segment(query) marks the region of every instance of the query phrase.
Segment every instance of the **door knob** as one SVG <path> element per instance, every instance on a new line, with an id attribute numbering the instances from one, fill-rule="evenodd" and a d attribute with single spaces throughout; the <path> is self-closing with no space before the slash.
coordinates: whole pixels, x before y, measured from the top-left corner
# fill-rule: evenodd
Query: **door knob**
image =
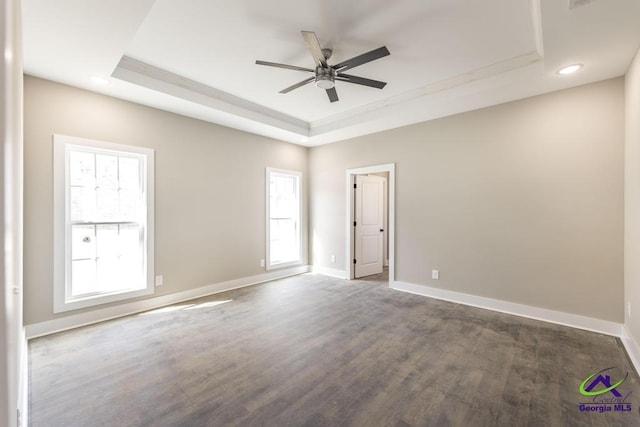
<path id="1" fill-rule="evenodd" d="M 380 232 L 384 232 L 384 229 L 380 229 Z"/>

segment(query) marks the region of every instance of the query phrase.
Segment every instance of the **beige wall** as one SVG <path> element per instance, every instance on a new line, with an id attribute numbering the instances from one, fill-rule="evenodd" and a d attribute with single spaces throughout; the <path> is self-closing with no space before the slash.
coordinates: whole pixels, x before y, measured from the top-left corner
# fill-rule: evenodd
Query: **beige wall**
<path id="1" fill-rule="evenodd" d="M 626 95 L 625 162 L 625 274 L 624 278 L 625 286 L 625 301 L 627 305 L 625 312 L 625 325 L 636 341 L 640 343 L 640 50 L 626 75 L 625 82 Z"/>
<path id="2" fill-rule="evenodd" d="M 300 147 L 173 114 L 32 77 L 25 77 L 25 323 L 30 324 L 80 312 L 80 310 L 58 315 L 53 314 L 52 290 L 53 266 L 52 134 L 62 134 L 153 148 L 156 154 L 156 186 L 155 209 L 156 219 L 155 272 L 164 276 L 164 285 L 156 290 L 156 296 L 264 273 L 264 268 L 259 267 L 259 260 L 265 258 L 265 170 L 266 166 L 302 171 L 307 181 L 307 148 Z"/>
<path id="3" fill-rule="evenodd" d="M 396 280 L 429 286 L 618 322 L 623 320 L 623 194 L 624 80 L 619 78 L 311 149 L 309 161 L 313 260 L 319 266 L 345 270 L 345 173 L 346 169 L 396 162 Z M 440 269 L 440 280 L 431 280 L 430 269 Z M 331 254 L 336 254 L 337 263 L 330 263 Z"/>
<path id="4" fill-rule="evenodd" d="M 257 262 L 265 256 L 264 167 L 269 166 L 303 171 L 310 180 L 310 212 L 313 264 L 345 270 L 345 173 L 346 169 L 396 162 L 396 280 L 409 282 L 619 322 L 623 315 L 623 194 L 624 80 L 619 78 L 312 149 L 306 149 L 27 76 L 25 83 L 25 322 L 29 324 L 53 319 L 52 304 L 52 134 L 58 133 L 155 148 L 156 154 L 156 273 L 164 276 L 165 285 L 156 291 L 158 296 L 264 272 Z M 430 269 L 440 269 L 441 280 L 430 280 Z"/>

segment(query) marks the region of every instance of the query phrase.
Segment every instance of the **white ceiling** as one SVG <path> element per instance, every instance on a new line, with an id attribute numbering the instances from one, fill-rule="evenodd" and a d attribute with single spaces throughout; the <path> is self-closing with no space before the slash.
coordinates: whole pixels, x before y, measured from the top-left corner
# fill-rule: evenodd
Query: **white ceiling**
<path id="1" fill-rule="evenodd" d="M 301 145 L 314 146 L 625 74 L 640 43 L 640 0 L 442 0 L 319 0 L 311 2 L 296 0 L 239 0 L 234 2 L 214 0 L 23 0 L 24 56 L 25 73 Z M 303 72 L 255 65 L 255 59 L 313 68 L 313 60 L 299 31 L 315 31 L 322 46 L 333 49 L 330 65 L 385 45 L 391 55 L 349 70 L 350 74 L 388 82 L 382 90 L 336 81 L 339 102 L 330 103 L 324 91 L 310 84 L 283 95 L 278 91 L 310 76 Z M 584 63 L 584 68 L 572 76 L 557 75 L 557 68 L 572 63 Z M 90 76 L 101 76 L 110 80 L 108 85 L 96 86 Z"/>

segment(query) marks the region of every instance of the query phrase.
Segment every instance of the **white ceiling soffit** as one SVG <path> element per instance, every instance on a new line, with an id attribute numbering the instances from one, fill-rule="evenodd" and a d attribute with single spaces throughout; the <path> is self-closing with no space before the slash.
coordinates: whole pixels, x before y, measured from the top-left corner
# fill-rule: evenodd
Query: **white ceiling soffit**
<path id="1" fill-rule="evenodd" d="M 25 73 L 34 75 L 273 138 L 309 146 L 328 143 L 624 74 L 640 43 L 640 0 L 597 1 L 593 0 L 494 0 L 485 3 L 474 0 L 405 0 L 397 2 L 382 0 L 323 0 L 309 3 L 296 0 L 256 1 L 189 0 L 178 2 L 170 0 L 109 0 L 24 0 Z M 313 69 L 313 60 L 299 31 L 315 31 L 322 46 L 333 50 L 330 65 L 385 45 L 391 55 L 349 70 L 349 74 L 388 82 L 382 90 L 336 81 L 339 101 L 331 104 L 323 90 L 309 84 L 284 95 L 277 92 L 309 76 L 305 72 L 255 65 L 257 59 Z M 582 71 L 572 76 L 559 76 L 556 72 L 561 66 L 575 62 L 585 64 Z M 90 75 L 112 76 L 108 85 L 98 87 L 91 84 Z"/>

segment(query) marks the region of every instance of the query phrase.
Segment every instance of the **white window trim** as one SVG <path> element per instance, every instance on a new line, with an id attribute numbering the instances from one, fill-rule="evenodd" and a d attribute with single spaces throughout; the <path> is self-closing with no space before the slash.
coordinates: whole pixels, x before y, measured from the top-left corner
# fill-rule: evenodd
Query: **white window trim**
<path id="1" fill-rule="evenodd" d="M 154 293 L 154 200 L 155 191 L 154 184 L 155 170 L 154 150 L 150 149 L 62 135 L 53 135 L 53 142 L 54 177 L 53 181 L 54 197 L 54 313 L 64 312 L 137 297 Z M 144 155 L 146 159 L 146 189 L 145 193 L 147 214 L 146 233 L 146 288 L 134 291 L 126 291 L 104 295 L 95 295 L 66 302 L 66 285 L 70 268 L 67 264 L 71 246 L 68 227 L 69 221 L 67 208 L 68 202 L 68 195 L 66 190 L 68 179 L 68 170 L 66 166 L 68 159 L 68 148 L 73 146 L 110 151 L 126 152 Z"/>
<path id="2" fill-rule="evenodd" d="M 304 257 L 303 248 L 303 234 L 304 224 L 303 213 L 302 209 L 303 205 L 303 173 L 299 171 L 295 171 L 275 168 L 267 167 L 265 177 L 265 186 L 266 216 L 265 220 L 266 228 L 266 262 L 265 266 L 266 270 L 273 270 L 288 267 L 302 265 Z M 299 234 L 298 238 L 299 248 L 299 260 L 274 264 L 271 263 L 270 256 L 270 173 L 280 173 L 294 175 L 298 177 L 299 208 Z"/>

